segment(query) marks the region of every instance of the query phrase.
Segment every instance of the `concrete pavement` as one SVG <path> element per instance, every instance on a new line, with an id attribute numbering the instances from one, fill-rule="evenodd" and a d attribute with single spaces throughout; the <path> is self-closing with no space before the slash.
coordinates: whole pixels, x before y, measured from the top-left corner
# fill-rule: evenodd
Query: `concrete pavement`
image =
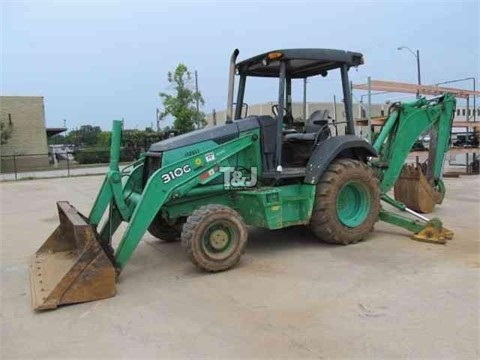
<path id="1" fill-rule="evenodd" d="M 470 359 L 479 358 L 479 266 L 479 178 L 464 176 L 458 179 L 446 179 L 447 193 L 445 201 L 435 212 L 456 235 L 446 246 L 411 241 L 404 230 L 380 223 L 367 241 L 351 246 L 331 246 L 318 242 L 303 228 L 293 228 L 282 231 L 251 230 L 246 254 L 237 268 L 217 274 L 206 274 L 196 269 L 189 261 L 179 243 L 166 243 L 146 235 L 121 276 L 116 298 L 64 307 L 49 312 L 35 313 L 31 310 L 27 260 L 58 224 L 55 201 L 67 200 L 87 214 L 104 177 L 86 177 L 0 183 L 1 250 L 1 358 L 231 358 L 400 359 Z"/>

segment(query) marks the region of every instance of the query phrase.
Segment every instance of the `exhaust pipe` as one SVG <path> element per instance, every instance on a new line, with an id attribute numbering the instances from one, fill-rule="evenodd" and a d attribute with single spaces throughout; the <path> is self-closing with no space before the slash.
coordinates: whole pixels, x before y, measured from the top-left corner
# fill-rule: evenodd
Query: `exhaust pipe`
<path id="1" fill-rule="evenodd" d="M 233 101 L 234 91 L 235 75 L 235 71 L 236 59 L 239 53 L 239 49 L 235 49 L 232 54 L 230 59 L 229 78 L 228 91 L 227 104 L 226 123 L 232 123 L 233 115 Z"/>

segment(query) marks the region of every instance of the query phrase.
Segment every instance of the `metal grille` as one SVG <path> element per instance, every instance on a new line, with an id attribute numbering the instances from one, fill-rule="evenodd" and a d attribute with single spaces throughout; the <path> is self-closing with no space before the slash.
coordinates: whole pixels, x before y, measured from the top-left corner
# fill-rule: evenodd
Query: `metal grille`
<path id="1" fill-rule="evenodd" d="M 162 162 L 162 158 L 161 153 L 147 153 L 146 158 L 146 166 L 144 169 L 143 184 L 144 186 L 152 174 L 160 168 L 161 168 Z"/>

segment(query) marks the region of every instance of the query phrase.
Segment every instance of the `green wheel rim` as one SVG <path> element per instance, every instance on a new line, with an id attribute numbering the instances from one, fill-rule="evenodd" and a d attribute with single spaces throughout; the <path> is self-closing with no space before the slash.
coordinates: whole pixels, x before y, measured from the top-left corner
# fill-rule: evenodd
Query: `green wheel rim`
<path id="1" fill-rule="evenodd" d="M 362 224 L 368 216 L 371 206 L 371 197 L 369 192 L 365 185 L 356 181 L 350 181 L 342 186 L 338 195 L 336 203 L 337 214 L 338 218 L 343 225 L 353 228 Z"/>
<path id="2" fill-rule="evenodd" d="M 226 258 L 230 256 L 234 251 L 234 244 L 237 237 L 236 233 L 229 223 L 221 221 L 223 222 L 217 222 L 208 227 L 203 237 L 202 245 L 204 253 L 208 256 L 213 259 L 221 260 Z"/>

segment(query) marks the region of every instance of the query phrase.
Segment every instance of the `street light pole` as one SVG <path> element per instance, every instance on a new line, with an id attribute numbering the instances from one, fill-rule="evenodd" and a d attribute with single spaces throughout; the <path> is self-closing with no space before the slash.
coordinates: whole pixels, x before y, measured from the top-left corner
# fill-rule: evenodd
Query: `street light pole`
<path id="1" fill-rule="evenodd" d="M 407 50 L 416 58 L 417 64 L 417 77 L 418 85 L 421 85 L 421 76 L 420 63 L 420 59 L 419 50 L 417 49 L 415 53 L 412 49 L 408 48 L 410 47 L 400 46 L 402 47 L 398 47 L 397 50 L 403 50 L 403 49 Z M 417 90 L 417 92 L 416 97 L 419 98 L 420 96 L 419 90 Z"/>
<path id="2" fill-rule="evenodd" d="M 416 52 L 417 68 L 418 81 L 418 85 L 421 85 L 421 79 L 420 62 L 420 58 L 419 51 L 417 48 Z"/>

